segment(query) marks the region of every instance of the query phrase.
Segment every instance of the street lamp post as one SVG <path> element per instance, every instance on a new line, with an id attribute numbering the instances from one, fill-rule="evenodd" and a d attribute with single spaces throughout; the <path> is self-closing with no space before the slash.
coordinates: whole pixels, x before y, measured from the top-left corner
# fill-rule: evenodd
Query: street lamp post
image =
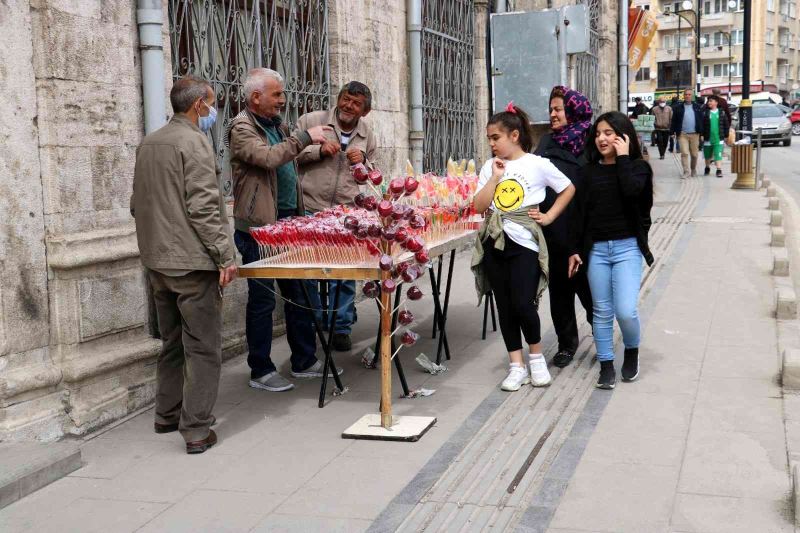
<path id="1" fill-rule="evenodd" d="M 690 27 L 694 28 L 695 50 L 696 91 L 698 96 L 700 91 L 701 70 L 700 55 L 700 46 L 701 42 L 700 33 L 700 29 L 701 7 L 699 2 L 696 10 L 693 9 L 693 2 L 690 0 L 684 0 L 681 5 L 683 9 L 674 13 L 678 18 L 679 29 L 678 38 L 680 45 L 680 23 L 681 19 L 686 20 Z M 687 17 L 687 15 L 694 15 L 694 21 Z"/>

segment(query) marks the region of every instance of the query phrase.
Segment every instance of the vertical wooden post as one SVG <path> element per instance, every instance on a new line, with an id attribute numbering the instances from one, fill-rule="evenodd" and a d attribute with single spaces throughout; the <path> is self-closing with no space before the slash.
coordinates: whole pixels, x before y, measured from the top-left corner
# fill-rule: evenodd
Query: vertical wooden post
<path id="1" fill-rule="evenodd" d="M 392 298 L 391 292 L 381 291 L 381 298 L 382 309 L 380 318 L 381 324 L 380 352 L 381 368 L 381 426 L 386 429 L 390 429 L 392 425 L 392 401 L 391 390 L 392 386 L 391 343 Z M 391 277 L 391 273 L 386 272 L 381 275 L 383 280 Z"/>
<path id="2" fill-rule="evenodd" d="M 393 303 L 392 298 L 392 291 L 384 291 L 381 286 L 381 302 L 382 306 L 380 318 L 381 330 L 380 347 L 381 373 L 381 426 L 385 429 L 390 429 L 392 425 L 392 405 L 391 390 L 392 386 L 391 365 L 391 327 Z M 392 242 L 383 241 L 381 246 L 384 253 L 388 255 L 392 255 Z M 381 271 L 381 281 L 391 278 L 391 272 Z M 391 200 L 390 194 L 384 194 L 383 199 Z"/>

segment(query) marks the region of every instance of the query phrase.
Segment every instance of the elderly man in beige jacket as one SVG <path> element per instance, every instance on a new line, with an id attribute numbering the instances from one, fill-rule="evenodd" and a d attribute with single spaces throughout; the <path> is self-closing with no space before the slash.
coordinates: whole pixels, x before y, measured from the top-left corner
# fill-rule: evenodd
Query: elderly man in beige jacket
<path id="1" fill-rule="evenodd" d="M 222 289 L 236 277 L 237 267 L 218 178 L 219 171 L 213 150 L 206 135 L 216 117 L 214 92 L 207 81 L 187 76 L 175 82 L 170 93 L 170 101 L 175 114 L 167 125 L 144 138 L 137 150 L 130 210 L 135 219 L 140 257 L 152 285 L 162 343 L 156 371 L 155 433 L 180 432 L 185 440 L 187 453 L 202 453 L 217 442 L 217 437 L 211 426 L 214 422 L 212 411 L 216 401 L 221 367 Z"/>
<path id="2" fill-rule="evenodd" d="M 326 134 L 326 140 L 320 145 L 307 146 L 298 156 L 297 161 L 306 214 L 338 205 L 352 205 L 354 197 L 359 193 L 359 187 L 350 174 L 351 165 L 363 163 L 369 168 L 373 167 L 377 143 L 370 126 L 363 118 L 371 111 L 372 97 L 370 89 L 363 83 L 351 80 L 340 89 L 335 108 L 307 113 L 299 118 L 297 126 L 300 131 L 317 126 L 326 126 L 330 128 Z M 332 345 L 337 351 L 349 351 L 352 347 L 351 332 L 355 317 L 355 281 L 330 282 L 329 309 L 334 305 L 334 296 L 338 284 L 340 293 Z M 318 309 L 322 305 L 316 301 Z"/>

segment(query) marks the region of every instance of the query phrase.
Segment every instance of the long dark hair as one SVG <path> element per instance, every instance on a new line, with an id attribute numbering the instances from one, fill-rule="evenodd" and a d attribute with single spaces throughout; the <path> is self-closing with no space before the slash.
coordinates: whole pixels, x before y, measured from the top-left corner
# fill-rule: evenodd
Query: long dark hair
<path id="1" fill-rule="evenodd" d="M 642 159 L 642 152 L 637 134 L 629 118 L 625 115 L 617 111 L 610 111 L 599 116 L 589 130 L 585 152 L 585 156 L 589 162 L 598 162 L 602 160 L 602 156 L 597 147 L 595 141 L 597 134 L 597 127 L 600 122 L 606 122 L 614 131 L 620 137 L 624 134 L 628 136 L 630 142 L 629 153 L 630 160 Z"/>
<path id="2" fill-rule="evenodd" d="M 509 108 L 514 111 L 502 111 L 491 116 L 487 124 L 487 128 L 490 125 L 500 125 L 504 131 L 509 134 L 515 130 L 519 132 L 519 144 L 525 152 L 531 152 L 533 149 L 533 130 L 530 119 L 526 112 L 521 108 L 509 103 Z"/>

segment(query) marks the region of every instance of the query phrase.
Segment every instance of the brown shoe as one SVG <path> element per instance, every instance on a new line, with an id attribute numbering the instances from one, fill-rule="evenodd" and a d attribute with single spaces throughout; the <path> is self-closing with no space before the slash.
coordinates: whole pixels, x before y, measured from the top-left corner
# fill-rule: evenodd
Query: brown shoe
<path id="1" fill-rule="evenodd" d="M 179 423 L 170 424 L 166 424 L 154 423 L 154 427 L 155 433 L 162 434 L 174 432 L 178 430 Z"/>
<path id="2" fill-rule="evenodd" d="M 205 452 L 209 448 L 213 446 L 217 443 L 217 435 L 213 430 L 209 430 L 209 435 L 205 439 L 186 443 L 186 448 L 187 454 L 197 454 Z"/>

